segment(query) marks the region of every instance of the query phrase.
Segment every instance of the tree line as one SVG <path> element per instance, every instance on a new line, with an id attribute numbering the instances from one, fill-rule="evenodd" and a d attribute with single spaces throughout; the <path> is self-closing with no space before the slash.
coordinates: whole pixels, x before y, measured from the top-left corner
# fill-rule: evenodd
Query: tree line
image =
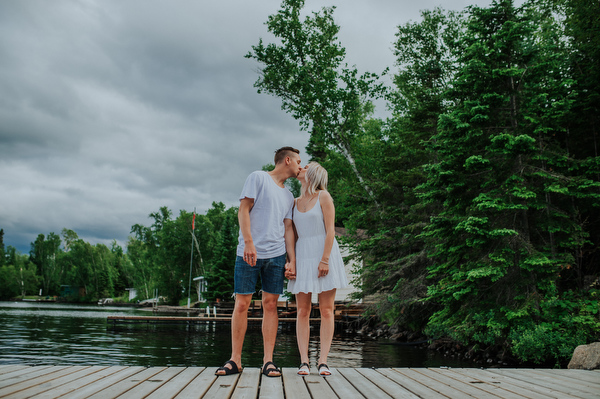
<path id="1" fill-rule="evenodd" d="M 471 6 L 462 11 L 424 10 L 420 21 L 398 26 L 393 46 L 396 62 L 394 72 L 364 73 L 345 62 L 345 49 L 337 37 L 340 28 L 334 21 L 335 6 L 304 14 L 304 0 L 283 0 L 280 11 L 268 17 L 266 25 L 277 40 L 269 44 L 261 39 L 246 56 L 260 64 L 260 74 L 255 86 L 258 91 L 281 98 L 283 110 L 291 114 L 310 136 L 307 152 L 328 169 L 339 224 L 349 229 L 355 255 L 363 261 L 355 282 L 362 288 L 360 296 L 373 304 L 370 311 L 389 323 L 425 332 L 431 337 L 450 337 L 475 349 L 484 349 L 535 362 L 569 359 L 575 346 L 596 339 L 599 327 L 600 162 L 598 137 L 600 110 L 600 3 L 584 0 L 531 0 L 516 8 L 512 0 L 495 0 L 487 7 Z M 375 100 L 384 101 L 392 116 L 385 119 L 373 117 Z"/>
<path id="2" fill-rule="evenodd" d="M 137 300 L 152 298 L 156 290 L 168 302 L 176 305 L 190 296 L 193 302 L 197 300 L 197 289 L 193 282 L 190 293 L 190 266 L 193 277 L 204 276 L 209 283 L 207 292 L 203 294 L 206 300 L 230 299 L 233 292 L 232 278 L 238 234 L 237 207 L 227 208 L 222 202 L 214 202 L 206 214 L 194 214 L 182 210 L 176 218 L 166 206 L 150 214 L 151 223 L 148 227 L 138 223 L 133 226 L 125 250 L 114 241 L 110 247 L 100 243 L 93 245 L 78 237 L 75 231 L 64 228 L 60 235 L 53 233 L 39 234 L 31 246 L 30 254 L 21 254 L 13 247 L 4 245 L 4 229 L 0 231 L 0 300 L 29 296 L 37 296 L 41 292 L 44 297 L 58 297 L 71 301 L 94 302 L 101 298 L 113 298 L 122 297 L 124 301 L 128 300 L 126 288 L 134 288 L 137 292 Z M 194 253 L 190 251 L 194 240 Z"/>

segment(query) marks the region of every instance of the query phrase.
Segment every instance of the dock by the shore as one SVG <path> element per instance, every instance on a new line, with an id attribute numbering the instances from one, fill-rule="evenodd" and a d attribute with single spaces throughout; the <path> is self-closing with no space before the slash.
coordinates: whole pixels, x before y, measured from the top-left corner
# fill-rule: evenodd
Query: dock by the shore
<path id="1" fill-rule="evenodd" d="M 303 377 L 296 375 L 296 368 L 284 368 L 282 377 L 271 378 L 262 376 L 258 368 L 245 368 L 241 374 L 218 377 L 214 375 L 215 367 L 149 367 L 101 366 L 46 366 L 0 365 L 0 398 L 22 399 L 29 398 L 41 399 L 126 398 L 138 399 L 143 398 L 161 399 L 176 398 L 283 398 L 288 399 L 309 398 L 481 398 L 539 399 L 544 398 L 569 399 L 595 399 L 600 397 L 600 371 L 533 369 L 464 369 L 442 368 L 332 368 L 333 375 L 325 378 L 318 376 L 313 366 L 310 376 Z"/>

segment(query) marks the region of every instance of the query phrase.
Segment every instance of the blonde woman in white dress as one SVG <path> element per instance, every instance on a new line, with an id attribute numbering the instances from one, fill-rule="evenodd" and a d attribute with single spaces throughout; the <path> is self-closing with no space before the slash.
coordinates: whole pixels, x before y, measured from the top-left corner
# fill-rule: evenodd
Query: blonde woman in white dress
<path id="1" fill-rule="evenodd" d="M 297 339 L 301 360 L 301 365 L 298 371 L 298 375 L 308 375 L 310 371 L 308 350 L 310 334 L 309 318 L 311 311 L 312 292 L 318 294 L 321 321 L 320 330 L 320 355 L 317 362 L 318 373 L 323 376 L 332 375 L 326 363 L 334 333 L 334 305 L 336 289 L 348 286 L 343 261 L 335 235 L 335 209 L 332 197 L 327 190 L 328 175 L 326 170 L 318 163 L 312 161 L 299 173 L 298 178 L 302 185 L 300 197 L 295 200 L 293 212 L 293 220 L 297 235 L 296 248 L 296 263 L 289 264 L 286 274 L 289 280 L 287 290 L 296 296 L 297 310 L 297 321 L 296 325 Z"/>

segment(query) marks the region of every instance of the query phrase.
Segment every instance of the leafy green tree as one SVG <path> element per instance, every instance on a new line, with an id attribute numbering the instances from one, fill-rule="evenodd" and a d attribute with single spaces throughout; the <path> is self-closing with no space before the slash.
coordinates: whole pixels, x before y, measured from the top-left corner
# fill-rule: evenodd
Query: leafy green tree
<path id="1" fill-rule="evenodd" d="M 447 100 L 446 93 L 456 71 L 455 49 L 460 46 L 458 38 L 463 31 L 461 13 L 443 11 L 439 8 L 432 11 L 422 11 L 422 21 L 408 23 L 398 28 L 394 50 L 399 70 L 394 78 L 395 88 L 388 97 L 393 115 L 386 123 L 371 120 L 365 123 L 357 155 L 357 162 L 363 169 L 372 168 L 372 186 L 380 204 L 379 208 L 365 203 L 363 212 L 356 206 L 349 206 L 347 227 L 363 234 L 354 234 L 354 243 L 363 261 L 357 283 L 361 283 L 362 295 L 378 298 L 371 303 L 377 315 L 391 324 L 397 324 L 416 330 L 423 328 L 432 312 L 433 304 L 421 301 L 426 297 L 427 269 L 431 262 L 427 255 L 427 248 L 421 234 L 431 215 L 439 209 L 439 203 L 424 204 L 416 194 L 415 188 L 427 180 L 422 167 L 434 159 L 434 155 L 424 144 L 437 133 L 437 120 L 440 114 L 446 111 L 451 102 Z M 342 186 L 351 186 L 341 174 L 332 179 L 341 182 Z M 340 199 L 347 204 L 357 203 L 340 193 Z"/>
<path id="2" fill-rule="evenodd" d="M 36 275 L 36 266 L 30 261 L 28 256 L 21 254 L 12 246 L 6 247 L 6 257 L 8 261 L 5 265 L 0 266 L 0 287 L 3 287 L 0 291 L 0 299 L 6 300 L 18 297 L 24 298 L 27 295 L 36 295 L 38 290 L 38 279 Z"/>
<path id="3" fill-rule="evenodd" d="M 578 166 L 581 174 L 593 181 L 600 181 L 600 142 L 599 138 L 600 128 L 600 60 L 600 3 L 582 0 L 565 0 L 557 3 L 564 7 L 565 29 L 563 43 L 568 46 L 567 60 L 569 74 L 571 78 L 565 88 L 569 95 L 571 112 L 565 113 L 562 122 L 565 127 L 562 133 L 562 139 L 573 158 L 581 160 Z M 590 285 L 600 273 L 600 266 L 597 261 L 600 238 L 600 212 L 598 212 L 598 202 L 593 197 L 586 199 L 579 197 L 579 223 L 585 225 L 585 229 L 589 234 L 589 244 L 584 245 L 571 269 L 562 271 L 570 276 L 565 288 L 589 289 Z"/>
<path id="4" fill-rule="evenodd" d="M 188 232 L 191 228 L 191 215 L 188 214 L 186 219 L 183 210 L 179 220 L 172 220 L 172 212 L 163 206 L 159 211 L 149 215 L 154 221 L 147 234 L 150 238 L 146 243 L 149 249 L 151 263 L 156 277 L 156 287 L 162 295 L 167 297 L 170 304 L 178 304 L 183 297 L 183 291 L 189 276 L 189 261 L 190 243 Z"/>
<path id="5" fill-rule="evenodd" d="M 322 9 L 321 13 L 314 12 L 301 21 L 300 14 L 304 5 L 304 0 L 284 0 L 278 13 L 268 17 L 267 24 L 268 30 L 280 40 L 280 44 L 272 43 L 265 45 L 261 39 L 246 56 L 264 65 L 260 77 L 255 84 L 259 93 L 264 92 L 274 95 L 282 99 L 282 108 L 300 122 L 301 129 L 311 131 L 307 151 L 316 161 L 324 161 L 330 148 L 339 152 L 347 163 L 347 165 L 371 200 L 375 200 L 373 192 L 362 173 L 356 165 L 352 143 L 353 139 L 359 132 L 364 116 L 362 111 L 366 102 L 383 94 L 384 86 L 378 82 L 378 75 L 366 73 L 359 77 L 357 68 L 344 65 L 345 50 L 337 40 L 339 29 L 333 19 L 334 7 Z"/>
<path id="6" fill-rule="evenodd" d="M 107 246 L 103 244 L 92 245 L 79 238 L 74 231 L 67 229 L 63 229 L 63 236 L 65 244 L 65 250 L 61 255 L 59 263 L 65 272 L 65 276 L 63 280 L 64 284 L 73 286 L 83 288 L 85 292 L 85 297 L 77 299 L 84 301 L 95 301 L 101 298 L 111 298 L 115 295 L 114 283 L 118 276 L 118 271 L 114 265 L 114 260 L 115 256 Z"/>
<path id="7" fill-rule="evenodd" d="M 139 238 L 138 231 L 144 226 L 138 225 L 134 225 L 131 231 L 136 233 L 135 237 L 129 237 L 127 244 L 127 254 L 129 262 L 123 264 L 125 270 L 124 273 L 131 282 L 131 287 L 135 288 L 138 294 L 138 299 L 147 299 L 153 297 L 153 290 L 155 286 L 155 278 L 152 272 L 152 265 L 150 258 L 149 250 L 144 241 Z"/>
<path id="8" fill-rule="evenodd" d="M 232 296 L 234 289 L 233 279 L 239 228 L 237 216 L 237 208 L 230 208 L 225 211 L 225 207 L 222 203 L 216 204 L 213 203 L 213 208 L 207 214 L 208 218 L 213 220 L 217 233 L 216 243 L 210 255 L 209 265 L 205 275 L 208 285 L 208 289 L 205 296 L 208 300 L 214 300 L 218 299 L 229 300 Z M 220 221 L 216 221 L 217 217 Z"/>
<path id="9" fill-rule="evenodd" d="M 17 297 L 20 293 L 19 287 L 17 283 L 17 273 L 14 265 L 5 265 L 0 267 L 0 300 L 8 300 Z"/>
<path id="10" fill-rule="evenodd" d="M 112 267 L 114 271 L 115 278 L 113 282 L 114 284 L 115 295 L 120 295 L 125 293 L 126 288 L 133 288 L 133 279 L 129 276 L 128 272 L 131 268 L 130 261 L 120 245 L 117 244 L 116 240 L 113 240 L 110 250 L 111 251 Z"/>
<path id="11" fill-rule="evenodd" d="M 5 265 L 6 263 L 6 257 L 4 241 L 4 230 L 2 229 L 0 229 L 0 267 Z"/>
<path id="12" fill-rule="evenodd" d="M 572 314 L 561 317 L 550 310 L 565 303 L 558 288 L 561 269 L 573 264 L 588 236 L 579 222 L 576 204 L 578 198 L 597 198 L 598 183 L 576 173 L 578 161 L 572 159 L 560 139 L 564 128 L 560 122 L 573 103 L 564 86 L 565 78 L 560 56 L 553 57 L 545 28 L 556 23 L 551 14 L 526 13 L 515 8 L 510 0 L 493 1 L 489 8 L 471 7 L 468 26 L 463 39 L 466 47 L 458 57 L 460 65 L 450 95 L 456 100 L 453 109 L 439 117 L 438 132 L 430 142 L 437 161 L 428 166 L 428 179 L 424 186 L 424 199 L 443 204 L 444 209 L 432 218 L 426 232 L 434 248 L 434 263 L 428 270 L 433 283 L 428 290 L 429 300 L 443 305 L 428 322 L 431 335 L 446 334 L 462 341 L 511 350 L 523 360 L 543 361 L 547 358 L 564 358 L 574 345 L 584 342 L 598 324 L 588 312 L 579 313 L 580 321 L 575 323 Z M 539 345 L 534 346 L 522 340 L 531 338 Z M 558 351 L 557 347 L 570 349 Z"/>
<path id="13" fill-rule="evenodd" d="M 41 278 L 42 288 L 43 295 L 57 295 L 59 292 L 59 288 L 61 277 L 61 271 L 57 262 L 57 257 L 59 257 L 61 252 L 60 246 L 61 242 L 60 237 L 56 234 L 51 232 L 46 236 L 39 234 L 34 243 L 31 243 L 30 260 L 37 266 L 37 273 Z"/>
<path id="14" fill-rule="evenodd" d="M 153 295 L 153 289 L 159 289 L 159 296 L 166 296 L 170 304 L 178 304 L 180 300 L 186 296 L 190 277 L 190 258 L 193 214 L 181 210 L 179 217 L 173 221 L 171 211 L 163 206 L 159 211 L 149 215 L 155 220 L 151 227 L 147 227 L 137 224 L 132 227 L 132 232 L 136 235 L 128 241 L 128 254 L 132 264 L 139 268 L 141 274 L 133 280 L 142 285 L 147 295 Z M 203 233 L 210 234 L 210 230 L 206 228 L 206 224 L 202 217 L 196 217 L 198 227 L 195 231 L 195 238 L 196 250 L 193 255 L 192 266 L 192 273 L 196 275 L 201 272 L 203 263 L 202 256 L 203 252 L 212 241 L 202 235 Z M 189 293 L 191 298 L 194 293 Z"/>
<path id="15" fill-rule="evenodd" d="M 14 247 L 9 246 L 8 251 L 14 253 L 11 257 L 16 261 L 14 263 L 16 283 L 19 288 L 19 295 L 23 298 L 27 295 L 37 295 L 39 285 L 38 278 L 36 274 L 36 266 L 29 260 L 29 256 L 17 253 Z"/>

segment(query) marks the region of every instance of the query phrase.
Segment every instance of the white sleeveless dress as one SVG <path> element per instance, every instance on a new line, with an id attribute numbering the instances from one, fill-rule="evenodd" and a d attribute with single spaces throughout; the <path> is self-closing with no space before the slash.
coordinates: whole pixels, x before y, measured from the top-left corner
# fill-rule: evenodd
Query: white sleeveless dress
<path id="1" fill-rule="evenodd" d="M 296 257 L 296 279 L 288 281 L 287 291 L 293 294 L 301 293 L 317 293 L 346 287 L 348 284 L 343 261 L 337 240 L 334 238 L 333 244 L 329 260 L 329 271 L 326 276 L 318 278 L 318 269 L 323 253 L 326 234 L 320 200 L 320 191 L 317 201 L 313 207 L 307 212 L 301 212 L 295 207 L 293 211 L 293 219 L 298 235 L 295 251 Z"/>

